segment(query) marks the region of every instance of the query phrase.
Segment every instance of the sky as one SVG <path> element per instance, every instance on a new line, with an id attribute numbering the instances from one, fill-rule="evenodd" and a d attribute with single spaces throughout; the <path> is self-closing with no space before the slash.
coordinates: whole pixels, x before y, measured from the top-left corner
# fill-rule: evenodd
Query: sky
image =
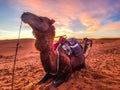
<path id="1" fill-rule="evenodd" d="M 65 35 L 67 35 L 67 37 L 84 38 L 84 37 L 93 38 L 120 38 L 120 0 L 0 0 L 0 40 L 7 39 L 16 39 L 19 37 L 18 36 L 20 25 L 21 20 L 20 17 L 23 12 L 31 12 L 37 15 L 42 16 L 48 17 L 55 20 L 56 21 L 54 25 L 56 29 L 56 36 Z M 22 26 L 20 38 L 34 38 L 32 34 L 32 30 L 28 24 L 23 23 Z"/>

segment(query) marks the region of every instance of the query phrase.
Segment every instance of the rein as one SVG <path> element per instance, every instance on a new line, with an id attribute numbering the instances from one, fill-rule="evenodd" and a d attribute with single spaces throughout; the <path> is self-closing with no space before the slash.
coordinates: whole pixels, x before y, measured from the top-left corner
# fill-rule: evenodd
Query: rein
<path id="1" fill-rule="evenodd" d="M 57 63 L 57 70 L 56 75 L 59 71 L 59 58 L 60 54 L 59 56 L 59 52 L 58 48 L 62 45 L 60 44 L 59 44 L 56 50 L 57 56 L 58 54 Z"/>
<path id="2" fill-rule="evenodd" d="M 21 20 L 19 31 L 17 42 L 16 47 L 15 56 L 13 65 L 12 76 L 12 90 L 14 90 L 14 78 L 15 68 L 17 55 L 19 47 L 20 35 L 22 26 L 22 22 Z"/>

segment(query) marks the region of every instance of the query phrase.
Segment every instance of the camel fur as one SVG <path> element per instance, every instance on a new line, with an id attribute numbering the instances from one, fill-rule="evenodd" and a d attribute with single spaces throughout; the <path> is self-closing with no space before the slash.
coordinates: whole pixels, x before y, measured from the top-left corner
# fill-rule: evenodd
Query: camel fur
<path id="1" fill-rule="evenodd" d="M 68 79 L 72 72 L 77 71 L 75 70 L 80 70 L 81 68 L 85 66 L 85 58 L 83 54 L 82 54 L 77 57 L 73 56 L 69 57 L 62 48 L 61 46 L 58 48 L 60 56 L 59 54 L 59 70 L 57 73 L 57 57 L 58 57 L 55 52 L 53 48 L 53 42 L 55 35 L 55 28 L 53 24 L 54 24 L 55 20 L 51 19 L 50 19 L 47 17 L 38 16 L 32 13 L 28 12 L 24 12 L 21 17 L 22 21 L 25 23 L 29 24 L 33 30 L 33 35 L 34 35 L 36 39 L 35 44 L 36 49 L 40 51 L 40 59 L 42 63 L 44 69 L 46 73 L 45 77 L 39 82 L 41 82 L 43 83 L 47 81 L 47 79 L 52 78 L 50 77 L 54 77 L 53 83 L 52 81 L 53 86 L 57 87 L 58 86 Z"/>

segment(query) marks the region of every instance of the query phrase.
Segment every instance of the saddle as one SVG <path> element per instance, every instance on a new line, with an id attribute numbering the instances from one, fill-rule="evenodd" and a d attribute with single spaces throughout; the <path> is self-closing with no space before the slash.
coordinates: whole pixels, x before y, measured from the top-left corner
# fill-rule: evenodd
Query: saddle
<path id="1" fill-rule="evenodd" d="M 56 44 L 54 45 L 54 49 L 55 51 L 57 47 L 60 43 L 61 45 L 61 46 L 68 56 L 72 55 L 75 56 L 80 56 L 78 55 L 82 54 L 83 47 L 82 46 L 77 40 L 78 39 L 72 38 L 68 39 L 62 38 L 63 39 L 60 38 Z"/>

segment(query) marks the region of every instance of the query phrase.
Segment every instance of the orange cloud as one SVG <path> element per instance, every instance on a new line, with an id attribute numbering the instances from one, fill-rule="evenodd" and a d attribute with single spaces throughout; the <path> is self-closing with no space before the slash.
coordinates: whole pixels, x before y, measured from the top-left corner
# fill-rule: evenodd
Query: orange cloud
<path id="1" fill-rule="evenodd" d="M 99 25 L 95 25 L 93 26 L 92 26 L 85 31 L 88 32 L 94 32 L 98 30 L 99 30 L 100 26 Z"/>
<path id="2" fill-rule="evenodd" d="M 101 27 L 101 30 L 105 30 L 103 31 L 108 30 L 116 30 L 120 29 L 120 22 L 114 22 L 116 23 L 111 23 L 103 27 Z"/>
<path id="3" fill-rule="evenodd" d="M 87 14 L 81 14 L 80 16 L 80 20 L 83 25 L 87 26 L 96 25 L 94 24 L 99 24 L 100 22 L 100 20 L 96 18 L 91 18 L 91 16 Z"/>

